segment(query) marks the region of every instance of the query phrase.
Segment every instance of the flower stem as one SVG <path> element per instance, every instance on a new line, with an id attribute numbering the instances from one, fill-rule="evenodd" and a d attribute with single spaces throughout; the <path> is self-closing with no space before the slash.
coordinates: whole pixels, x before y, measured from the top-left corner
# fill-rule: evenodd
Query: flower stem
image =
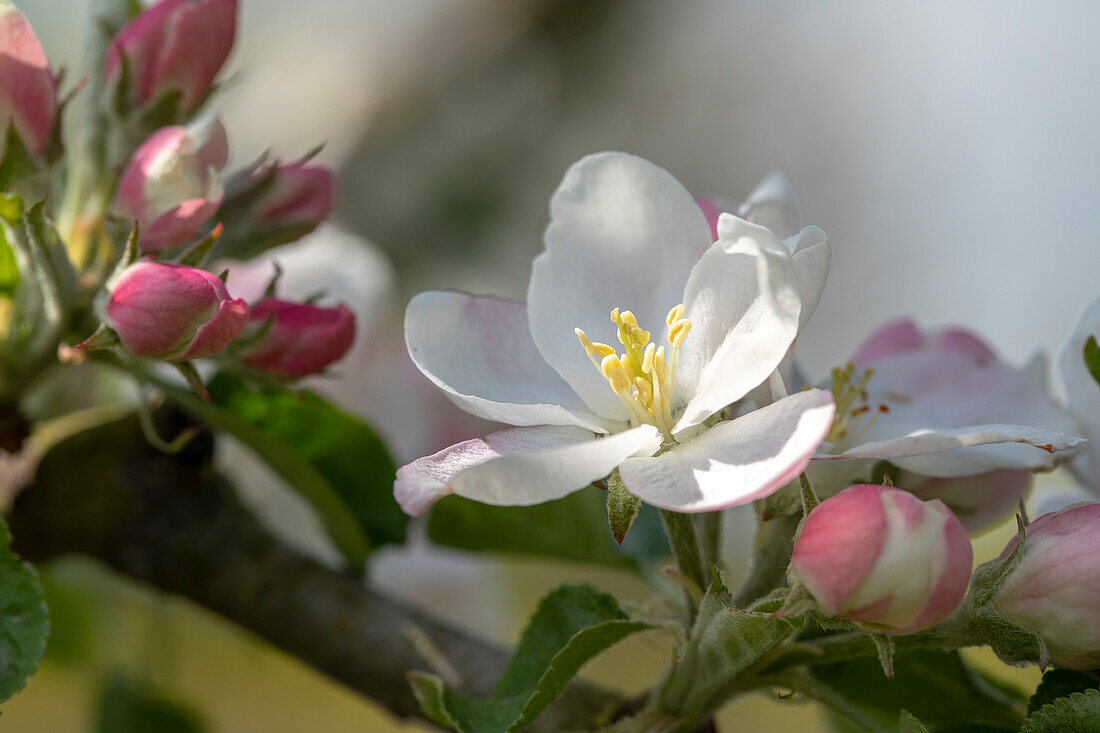
<path id="1" fill-rule="evenodd" d="M 683 575 L 697 585 L 701 591 L 705 591 L 707 584 L 704 579 L 703 567 L 701 559 L 692 516 L 688 514 L 678 513 L 662 509 L 660 513 L 664 527 L 679 568 Z"/>

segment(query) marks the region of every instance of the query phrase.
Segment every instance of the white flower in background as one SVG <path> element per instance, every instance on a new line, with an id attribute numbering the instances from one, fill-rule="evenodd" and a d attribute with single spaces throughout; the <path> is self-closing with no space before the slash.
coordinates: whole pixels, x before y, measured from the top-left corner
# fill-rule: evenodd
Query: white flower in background
<path id="1" fill-rule="evenodd" d="M 822 241 L 825 235 L 815 227 L 805 228 L 786 245 L 768 229 L 728 214 L 719 217 L 715 242 L 701 208 L 679 182 L 661 168 L 623 152 L 589 155 L 570 168 L 551 201 L 551 222 L 545 234 L 546 250 L 534 261 L 526 304 L 453 292 L 423 292 L 410 302 L 406 315 L 406 341 L 415 364 L 457 404 L 477 416 L 518 426 L 451 447 L 399 469 L 394 494 L 407 513 L 418 514 L 448 492 L 491 504 L 528 505 L 560 498 L 618 469 L 628 491 L 654 506 L 685 512 L 711 511 L 760 499 L 799 474 L 833 422 L 833 397 L 825 390 L 808 390 L 730 420 L 715 416 L 762 382 L 777 368 L 798 332 L 801 306 L 793 256 L 801 240 Z M 615 334 L 616 348 L 595 340 Z"/>
<path id="2" fill-rule="evenodd" d="M 1043 385 L 1024 369 L 1015 368 L 999 360 L 993 351 L 975 335 L 962 329 L 950 329 L 924 335 L 912 321 L 902 320 L 883 327 L 864 342 L 848 367 L 834 371 L 832 389 L 837 402 L 837 419 L 816 459 L 820 461 L 860 461 L 849 468 L 857 473 L 868 470 L 874 461 L 886 459 L 904 470 L 930 477 L 985 476 L 998 469 L 1049 470 L 1086 442 L 1073 417 L 1050 399 Z"/>
<path id="3" fill-rule="evenodd" d="M 1088 446 L 1069 463 L 1069 467 L 1079 482 L 1095 494 L 1100 496 L 1100 388 L 1086 366 L 1084 355 L 1086 342 L 1091 338 L 1100 338 L 1100 298 L 1091 303 L 1080 313 L 1069 334 L 1055 355 L 1055 379 L 1056 389 L 1065 406 L 1079 419 L 1083 433 L 1089 440 Z"/>

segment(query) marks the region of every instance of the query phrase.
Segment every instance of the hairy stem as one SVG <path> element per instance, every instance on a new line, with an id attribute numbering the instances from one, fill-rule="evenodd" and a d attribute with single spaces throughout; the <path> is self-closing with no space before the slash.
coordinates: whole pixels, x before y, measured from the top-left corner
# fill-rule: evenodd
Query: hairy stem
<path id="1" fill-rule="evenodd" d="M 693 520 L 691 515 L 665 510 L 660 511 L 663 524 L 680 571 L 687 579 L 696 584 L 701 591 L 705 591 L 708 585 L 705 581 L 700 553 Z"/>

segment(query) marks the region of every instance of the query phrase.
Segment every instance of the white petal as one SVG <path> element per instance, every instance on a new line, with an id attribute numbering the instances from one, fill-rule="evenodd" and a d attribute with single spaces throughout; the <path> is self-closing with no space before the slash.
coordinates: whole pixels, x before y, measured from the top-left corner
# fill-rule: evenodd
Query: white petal
<path id="1" fill-rule="evenodd" d="M 554 370 L 542 358 L 530 337 L 525 304 L 456 292 L 430 291 L 415 296 L 408 305 L 405 322 L 405 336 L 410 355 L 419 369 L 462 408 L 478 417 L 519 426 L 544 425 L 574 425 L 605 433 L 609 424 L 593 414 Z"/>
<path id="2" fill-rule="evenodd" d="M 656 458 L 628 458 L 620 468 L 620 474 L 629 491 L 647 503 L 680 512 L 707 512 L 747 503 L 766 496 L 799 475 L 830 428 L 834 411 L 832 396 L 825 390 L 808 390 L 783 399 L 731 421 L 721 423 Z"/>
<path id="3" fill-rule="evenodd" d="M 591 339 L 618 346 L 608 314 L 616 307 L 633 311 L 640 326 L 653 332 L 655 340 L 663 334 L 666 313 L 680 302 L 690 271 L 712 242 L 708 222 L 688 191 L 666 171 L 640 158 L 622 153 L 601 153 L 584 158 L 569 169 L 551 201 L 551 221 L 545 234 L 546 249 L 534 262 L 528 294 L 530 329 L 540 352 L 595 412 L 611 419 L 626 420 L 627 412 L 600 373 L 593 366 L 574 335 L 574 328 L 583 328 Z"/>
<path id="4" fill-rule="evenodd" d="M 784 243 L 791 250 L 796 273 L 801 305 L 799 332 L 803 330 L 818 306 L 826 284 L 831 263 L 831 249 L 824 231 L 815 226 L 809 226 Z"/>
<path id="5" fill-rule="evenodd" d="M 999 362 L 977 364 L 969 353 L 929 350 L 897 354 L 875 362 L 875 372 L 866 388 L 868 403 L 877 419 L 861 433 L 857 427 L 853 440 L 859 444 L 844 446 L 838 457 L 888 459 L 907 469 L 939 477 L 971 475 L 999 468 L 1049 469 L 1064 457 L 1057 453 L 1080 446 L 1084 441 L 1071 415 L 1056 406 L 1030 375 Z M 879 404 L 887 405 L 888 412 L 878 413 Z M 995 445 L 1006 443 L 1021 443 L 1015 446 Z"/>
<path id="6" fill-rule="evenodd" d="M 720 239 L 710 248 L 693 270 L 684 293 L 685 315 L 694 325 L 682 345 L 674 398 L 678 404 L 687 404 L 673 432 L 699 424 L 717 411 L 739 399 L 765 380 L 780 363 L 797 334 L 800 310 L 796 276 L 790 252 L 766 229 L 724 213 L 719 220 Z"/>
<path id="7" fill-rule="evenodd" d="M 1072 410 L 1081 422 L 1083 431 L 1090 441 L 1088 447 L 1069 464 L 1073 472 L 1081 483 L 1100 494 L 1100 388 L 1087 369 L 1083 357 L 1085 345 L 1090 336 L 1100 338 L 1100 298 L 1087 306 L 1078 317 L 1068 337 L 1059 348 L 1055 356 L 1055 384 L 1060 396 L 1067 407 Z"/>
<path id="8" fill-rule="evenodd" d="M 503 430 L 481 439 L 467 441 L 411 463 L 398 470 L 394 488 L 395 499 L 408 514 L 419 515 L 443 495 L 453 493 L 481 502 L 498 505 L 531 505 L 560 498 L 607 475 L 625 459 L 635 454 L 650 455 L 660 447 L 660 433 L 651 426 L 643 426 L 600 438 L 583 429 L 569 426 L 540 426 Z"/>
<path id="9" fill-rule="evenodd" d="M 768 228 L 781 240 L 795 236 L 803 227 L 803 220 L 798 199 L 792 186 L 786 176 L 780 171 L 774 171 L 759 184 L 742 204 L 738 212 L 739 217 Z"/>

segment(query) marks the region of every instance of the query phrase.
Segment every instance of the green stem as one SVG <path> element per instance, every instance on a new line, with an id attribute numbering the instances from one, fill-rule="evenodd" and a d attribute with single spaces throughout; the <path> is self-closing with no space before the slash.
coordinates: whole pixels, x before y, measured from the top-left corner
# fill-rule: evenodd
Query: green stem
<path id="1" fill-rule="evenodd" d="M 700 539 L 702 550 L 703 562 L 718 565 L 721 553 L 722 531 L 723 516 L 721 511 L 705 513 L 701 515 L 701 535 Z"/>
<path id="2" fill-rule="evenodd" d="M 754 541 L 753 564 L 749 574 L 744 580 L 734 596 L 734 605 L 739 608 L 747 608 L 755 601 L 785 583 L 787 569 L 794 546 L 794 536 L 801 518 L 798 514 L 759 521 Z"/>
<path id="3" fill-rule="evenodd" d="M 660 512 L 664 528 L 675 556 L 679 569 L 683 575 L 698 586 L 701 591 L 705 591 L 707 584 L 704 579 L 703 567 L 701 559 L 692 516 L 687 514 L 678 513 L 662 509 Z"/>

